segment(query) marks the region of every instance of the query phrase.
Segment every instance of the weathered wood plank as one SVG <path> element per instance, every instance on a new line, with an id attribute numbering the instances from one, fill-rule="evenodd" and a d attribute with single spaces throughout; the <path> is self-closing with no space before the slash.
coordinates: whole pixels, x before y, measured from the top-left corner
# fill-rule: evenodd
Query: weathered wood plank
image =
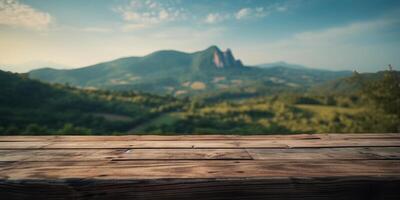
<path id="1" fill-rule="evenodd" d="M 352 134 L 346 133 L 342 133 L 340 134 L 316 134 L 322 139 L 370 139 L 400 139 L 400 133 L 360 133 Z"/>
<path id="2" fill-rule="evenodd" d="M 292 140 L 325 139 L 400 139 L 400 133 L 380 134 L 373 133 L 365 134 L 341 134 L 307 134 L 285 135 L 252 135 L 248 136 L 232 135 L 182 135 L 170 136 L 148 135 L 135 135 L 113 136 L 0 136 L 0 142 L 46 142 L 53 141 L 51 142 L 76 141 L 125 141 L 129 140 L 156 141 L 188 141 L 211 140 L 261 140 Z"/>
<path id="3" fill-rule="evenodd" d="M 103 141 L 93 141 L 57 142 L 0 142 L 0 149 L 73 149 L 86 148 L 105 149 L 128 148 L 193 148 L 196 146 L 211 147 L 232 148 L 237 147 L 236 141 L 220 141 L 222 142 L 214 141 L 209 142 L 195 141 L 138 141 L 134 140 L 130 141 L 109 141 L 105 140 Z"/>
<path id="4" fill-rule="evenodd" d="M 238 148 L 331 148 L 354 147 L 400 147 L 400 140 L 394 139 L 333 139 L 329 140 L 325 139 L 295 140 L 263 140 L 232 140 L 190 141 L 186 140 L 178 141 L 172 141 L 168 140 L 164 141 L 149 141 L 145 140 L 143 141 L 139 140 L 125 141 L 80 141 L 70 142 L 66 141 L 60 142 L 0 142 L 0 149 L 58 149 L 81 148 L 113 149 L 118 148 L 132 148 L 136 149 L 141 148 L 233 148 L 231 149 Z"/>
<path id="5" fill-rule="evenodd" d="M 271 139 L 292 139 L 296 140 L 309 139 L 317 139 L 321 138 L 317 135 L 309 134 L 298 134 L 294 135 L 253 135 L 249 136 L 231 135 L 182 135 L 170 136 L 148 135 L 135 135 L 113 136 L 0 136 L 0 142 L 40 142 L 38 141 L 47 142 L 58 142 L 81 141 L 125 141 L 129 140 L 154 141 L 185 141 L 218 140 L 248 140 Z"/>
<path id="6" fill-rule="evenodd" d="M 88 148 L 105 149 L 128 148 L 136 149 L 143 148 L 209 148 L 233 148 L 240 148 L 251 147 L 253 146 L 251 142 L 245 143 L 239 146 L 239 141 L 232 140 L 222 141 L 224 140 L 208 141 L 139 141 L 133 140 L 131 141 L 91 141 L 61 142 L 0 142 L 0 149 L 77 149 Z M 270 140 L 266 140 L 257 146 L 264 148 L 285 148 L 288 146 L 277 141 Z"/>
<path id="7" fill-rule="evenodd" d="M 369 147 L 365 148 L 317 148 L 295 149 L 247 149 L 248 153 L 252 156 L 253 159 L 260 160 L 271 160 L 294 159 L 308 159 L 323 160 L 327 159 L 348 160 L 362 160 L 385 159 L 400 159 L 400 147 Z"/>
<path id="8" fill-rule="evenodd" d="M 45 136 L 41 137 L 29 136 L 16 137 L 12 136 L 0 137 L 0 197 L 7 199 L 172 199 L 347 199 L 400 199 L 400 145 L 399 134 L 333 134 L 311 135 L 304 134 L 293 136 L 284 135 L 272 136 L 222 136 L 218 135 L 204 136 L 89 136 Z"/>
<path id="9" fill-rule="evenodd" d="M 400 147 L 400 140 L 394 139 L 375 139 L 371 140 L 363 139 L 333 139 L 329 140 L 325 139 L 314 139 L 310 140 L 259 140 L 251 141 L 245 140 L 237 141 L 237 145 L 242 148 L 264 148 L 273 147 L 274 145 L 278 147 L 281 146 L 288 148 L 332 148 L 355 147 Z"/>
<path id="10" fill-rule="evenodd" d="M 249 154 L 245 149 L 131 149 L 113 159 L 114 161 L 123 160 L 252 160 L 252 158 Z"/>
<path id="11" fill-rule="evenodd" d="M 369 147 L 367 148 L 326 148 L 320 149 L 316 148 L 296 149 L 206 149 L 50 149 L 28 150 L 0 150 L 0 161 L 100 161 L 123 160 L 181 160 L 186 159 L 191 160 L 212 159 L 216 160 L 237 159 L 258 159 L 262 160 L 279 159 L 352 159 L 356 160 L 379 159 L 400 159 L 400 148 L 396 147 Z"/>
<path id="12" fill-rule="evenodd" d="M 153 181 L 154 180 L 130 180 L 126 181 L 106 180 L 79 180 L 55 181 L 51 182 L 45 181 L 0 181 L 0 196 L 5 199 L 9 200 L 30 199 L 116 199 L 173 200 L 202 199 L 207 200 L 236 200 L 249 199 L 262 200 L 266 199 L 271 200 L 280 200 L 284 199 L 293 200 L 313 199 L 318 200 L 364 200 L 368 199 L 381 200 L 398 200 L 399 196 L 398 187 L 400 183 L 399 179 L 378 178 L 380 177 L 370 178 L 366 177 L 362 178 L 336 177 L 334 178 L 324 178 L 314 179 L 302 178 L 292 179 L 288 178 L 266 179 L 255 179 L 251 178 L 243 180 L 233 179 L 169 179 Z"/>
<path id="13" fill-rule="evenodd" d="M 22 150 L 14 149 L 12 150 L 0 150 L 0 161 L 45 161 L 49 162 L 58 161 L 110 161 L 114 158 L 116 158 L 120 155 L 124 153 L 127 149 L 87 149 L 83 150 L 77 149 L 48 149 L 44 150 L 36 149 Z"/>
<path id="14" fill-rule="evenodd" d="M 233 141 L 138 141 L 132 140 L 134 141 L 105 141 L 99 142 L 101 141 L 83 142 L 53 142 L 44 148 L 54 149 L 73 148 L 129 148 L 133 149 L 144 148 L 153 148 L 157 149 L 162 148 L 237 148 L 237 142 Z M 280 145 L 274 145 L 275 147 Z"/>
<path id="15" fill-rule="evenodd" d="M 109 179 L 122 180 L 180 178 L 253 178 L 268 177 L 272 178 L 277 177 L 333 177 L 344 176 L 357 177 L 362 176 L 371 177 L 380 177 L 384 176 L 400 178 L 400 160 L 301 160 L 243 160 L 239 161 L 221 160 L 176 161 L 123 161 L 101 162 L 24 162 L 0 162 L 0 179 L 7 180 L 20 180 L 31 179 L 36 180 L 75 179 Z"/>
<path id="16" fill-rule="evenodd" d="M 248 160 L 252 159 L 245 149 L 42 149 L 40 150 L 0 150 L 0 161 L 46 161 L 50 162 L 59 161 L 101 161 L 124 160 Z"/>
<path id="17" fill-rule="evenodd" d="M 325 140 L 327 139 L 323 139 L 319 140 L 299 140 L 295 141 L 291 140 L 280 141 L 280 142 L 285 144 L 289 146 L 287 147 L 294 148 L 332 148 L 355 147 L 400 147 L 400 140 L 396 139 L 333 139 Z M 253 143 L 251 144 L 255 144 L 257 143 Z"/>
<path id="18" fill-rule="evenodd" d="M 39 149 L 48 145 L 52 143 L 51 142 L 37 141 L 33 142 L 0 142 L 0 149 Z"/>

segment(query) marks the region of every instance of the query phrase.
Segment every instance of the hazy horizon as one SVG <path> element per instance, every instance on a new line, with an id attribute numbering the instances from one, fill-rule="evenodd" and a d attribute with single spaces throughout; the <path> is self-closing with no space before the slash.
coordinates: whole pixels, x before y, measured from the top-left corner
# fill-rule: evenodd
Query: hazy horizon
<path id="1" fill-rule="evenodd" d="M 155 51 L 169 49 L 190 52 L 202 50 L 212 45 L 216 45 L 223 49 L 230 48 L 238 59 L 242 60 L 245 65 L 253 65 L 282 61 L 317 68 L 333 70 L 357 70 L 363 72 L 372 72 L 385 69 L 388 64 L 398 67 L 400 63 L 398 54 L 400 47 L 400 2 L 395 0 L 373 1 L 348 1 L 286 0 L 262 1 L 253 0 L 241 1 L 233 1 L 149 0 L 95 0 L 80 1 L 72 0 L 0 0 L 0 69 L 17 72 L 24 72 L 41 67 L 70 68 L 82 67 L 127 56 L 143 56 Z"/>

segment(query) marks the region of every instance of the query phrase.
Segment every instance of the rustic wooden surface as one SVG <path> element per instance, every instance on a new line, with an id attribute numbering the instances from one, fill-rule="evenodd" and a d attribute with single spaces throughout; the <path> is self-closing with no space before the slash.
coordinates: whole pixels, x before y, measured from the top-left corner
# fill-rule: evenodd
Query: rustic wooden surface
<path id="1" fill-rule="evenodd" d="M 0 199 L 186 199 L 396 199 L 400 199 L 400 134 L 304 134 L 302 135 L 239 136 L 210 135 L 196 136 L 0 136 Z"/>

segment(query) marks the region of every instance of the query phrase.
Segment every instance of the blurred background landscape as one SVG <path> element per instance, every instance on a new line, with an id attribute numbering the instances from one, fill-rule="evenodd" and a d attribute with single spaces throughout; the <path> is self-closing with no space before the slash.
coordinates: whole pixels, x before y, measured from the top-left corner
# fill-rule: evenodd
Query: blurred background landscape
<path id="1" fill-rule="evenodd" d="M 0 0 L 0 135 L 42 135 L 83 134 L 87 135 L 138 134 L 270 134 L 400 132 L 400 74 L 398 70 L 400 43 L 400 3 L 396 1 L 277 1 L 188 1 L 169 0 L 165 1 L 145 0 L 94 1 Z"/>

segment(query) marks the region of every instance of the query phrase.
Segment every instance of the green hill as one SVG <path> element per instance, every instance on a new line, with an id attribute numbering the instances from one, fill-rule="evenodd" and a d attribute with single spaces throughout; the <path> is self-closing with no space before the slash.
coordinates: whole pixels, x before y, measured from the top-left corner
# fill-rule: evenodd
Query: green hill
<path id="1" fill-rule="evenodd" d="M 345 77 L 331 80 L 321 84 L 315 86 L 310 89 L 313 93 L 325 94 L 332 95 L 339 94 L 354 95 L 358 93 L 362 87 L 362 86 L 374 81 L 381 79 L 384 75 L 385 71 L 378 71 L 380 72 L 372 73 L 360 73 L 354 72 L 352 76 Z M 396 71 L 394 72 L 400 74 L 400 72 Z"/>
<path id="2" fill-rule="evenodd" d="M 122 93 L 114 93 L 106 91 L 90 90 L 83 90 L 61 85 L 51 85 L 32 80 L 23 75 L 0 71 L 0 133 L 5 134 L 16 134 L 14 133 L 26 134 L 67 133 L 72 134 L 93 132 L 97 134 L 119 132 L 126 132 L 146 120 L 156 117 L 166 111 L 180 107 L 179 104 L 174 98 L 128 92 Z"/>
<path id="3" fill-rule="evenodd" d="M 149 92 L 159 94 L 170 94 L 176 96 L 185 96 L 189 95 L 223 91 L 232 89 L 253 87 L 254 88 L 271 88 L 276 86 L 290 88 L 306 88 L 312 85 L 341 77 L 349 76 L 352 73 L 347 71 L 336 72 L 324 70 L 315 70 L 307 68 L 296 68 L 278 65 L 263 68 L 244 66 L 240 60 L 236 60 L 230 50 L 222 51 L 217 46 L 212 46 L 204 50 L 192 53 L 188 53 L 170 50 L 158 51 L 143 57 L 128 57 L 81 68 L 68 70 L 59 70 L 47 68 L 31 71 L 29 77 L 52 83 L 67 83 L 74 86 L 82 87 L 129 91 L 130 90 Z"/>

